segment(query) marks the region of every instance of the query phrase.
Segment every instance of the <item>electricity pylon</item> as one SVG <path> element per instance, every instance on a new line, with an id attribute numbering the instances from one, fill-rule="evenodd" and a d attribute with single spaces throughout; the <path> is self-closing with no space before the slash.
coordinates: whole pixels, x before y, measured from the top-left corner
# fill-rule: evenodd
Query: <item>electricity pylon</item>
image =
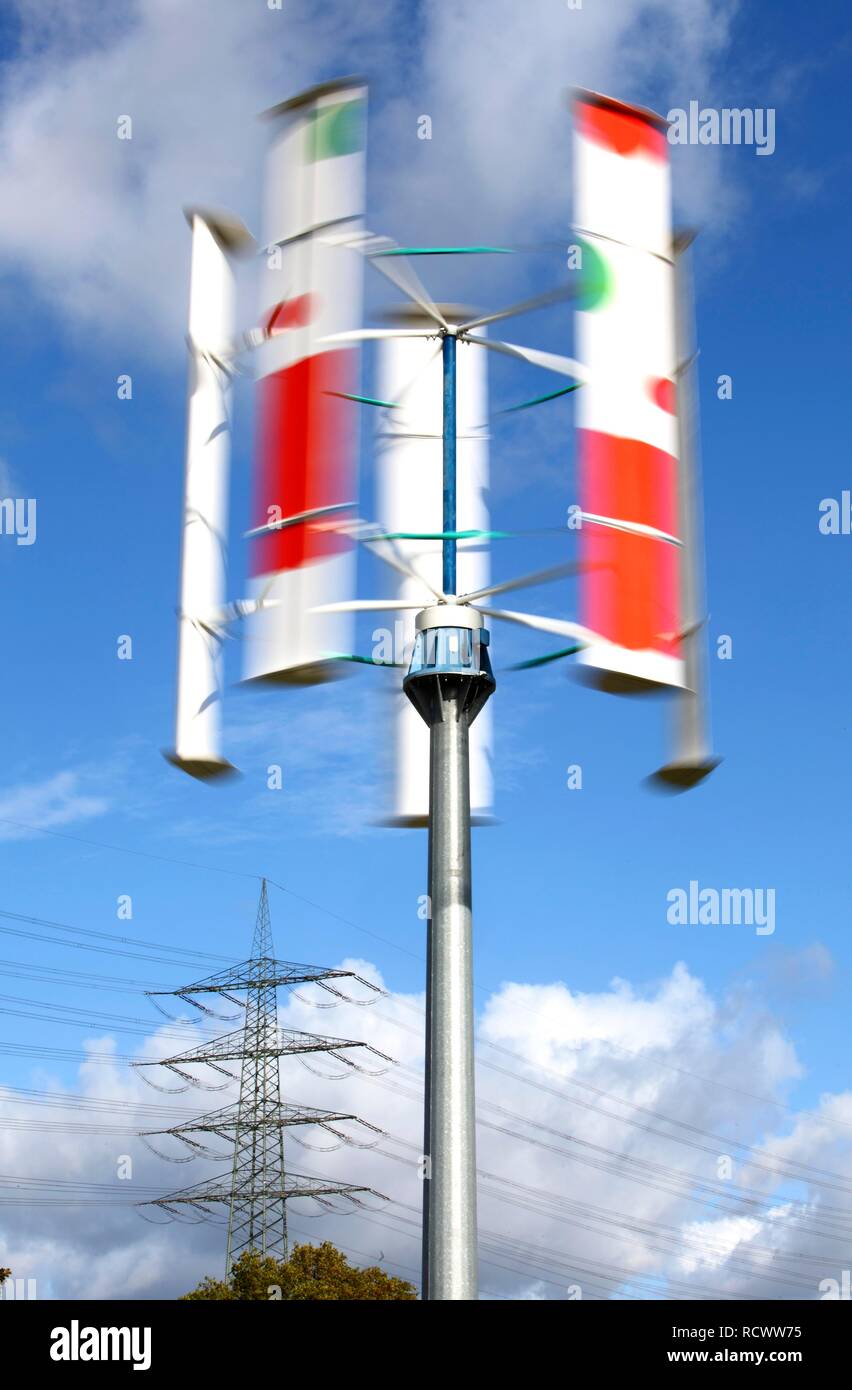
<path id="1" fill-rule="evenodd" d="M 211 1202 L 228 1204 L 226 1274 L 244 1250 L 253 1249 L 266 1256 L 285 1260 L 288 1250 L 286 1202 L 295 1196 L 309 1197 L 330 1208 L 334 1197 L 344 1197 L 359 1206 L 357 1194 L 382 1195 L 367 1187 L 285 1171 L 284 1128 L 291 1125 L 316 1124 L 350 1143 L 355 1141 L 331 1125 L 350 1119 L 379 1135 L 381 1131 L 346 1113 L 282 1104 L 280 1089 L 279 1058 L 294 1053 L 323 1052 L 357 1070 L 364 1070 L 343 1053 L 358 1047 L 389 1063 L 392 1059 L 366 1043 L 279 1029 L 277 1014 L 277 986 L 311 982 L 342 999 L 348 998 L 329 981 L 350 978 L 378 994 L 378 988 L 355 973 L 277 961 L 274 956 L 266 880 L 263 879 L 250 960 L 178 990 L 148 992 L 172 995 L 210 1014 L 214 1010 L 192 997 L 196 994 L 218 994 L 238 1004 L 237 991 L 245 994 L 244 1028 L 158 1062 L 137 1062 L 137 1067 L 163 1066 L 191 1085 L 203 1084 L 185 1067 L 203 1063 L 230 1079 L 236 1079 L 223 1063 L 241 1061 L 239 1101 L 234 1105 L 156 1134 L 171 1134 L 190 1148 L 190 1157 L 206 1153 L 196 1134 L 216 1134 L 233 1144 L 230 1174 L 157 1199 L 152 1203 L 175 1216 L 182 1205 L 209 1217 Z"/>
<path id="2" fill-rule="evenodd" d="M 264 878 L 255 926 L 250 967 L 252 982 L 247 992 L 238 1117 L 234 1139 L 226 1266 L 245 1248 L 259 1248 L 261 1253 L 286 1258 L 287 1246 L 286 1202 L 269 1194 L 284 1188 L 285 1176 L 282 1125 L 267 1123 L 277 1118 L 281 1105 L 279 1060 L 274 1051 L 278 1033 L 276 987 L 265 982 L 273 955 L 271 928 L 266 882 Z"/>

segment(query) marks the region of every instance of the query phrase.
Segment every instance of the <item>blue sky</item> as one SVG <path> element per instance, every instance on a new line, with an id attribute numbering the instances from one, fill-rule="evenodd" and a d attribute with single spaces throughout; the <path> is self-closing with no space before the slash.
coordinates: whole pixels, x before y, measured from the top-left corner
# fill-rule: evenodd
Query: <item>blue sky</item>
<path id="1" fill-rule="evenodd" d="M 614 700 L 577 685 L 566 664 L 501 676 L 495 697 L 497 826 L 474 834 L 476 969 L 480 1003 L 507 981 L 597 995 L 620 977 L 641 994 L 682 960 L 712 996 L 774 1020 L 802 1065 L 783 1098 L 800 1108 L 848 1085 L 846 1034 L 852 963 L 849 927 L 850 537 L 820 535 L 818 503 L 852 486 L 848 419 L 850 174 L 844 103 L 851 49 L 843 5 L 776 3 L 726 8 L 727 26 L 697 5 L 692 37 L 677 29 L 681 67 L 654 48 L 668 8 L 654 4 L 640 42 L 629 28 L 589 39 L 587 69 L 566 51 L 564 86 L 583 81 L 660 110 L 702 104 L 777 108 L 776 153 L 761 159 L 752 148 L 674 151 L 675 188 L 686 219 L 701 226 L 696 258 L 714 741 L 723 764 L 704 786 L 684 797 L 654 797 L 641 783 L 667 756 L 663 702 Z M 160 756 L 171 740 L 185 382 L 182 341 L 188 248 L 179 202 L 237 190 L 244 218 L 257 227 L 255 110 L 354 63 L 311 46 L 300 10 L 293 47 L 265 59 L 260 81 L 236 107 L 224 171 L 211 137 L 170 208 L 153 172 L 123 186 L 90 144 L 98 119 L 109 141 L 118 107 L 109 86 L 69 112 L 79 123 L 59 216 L 55 198 L 0 234 L 0 308 L 7 351 L 0 395 L 1 492 L 38 499 L 38 541 L 28 548 L 0 536 L 3 737 L 0 770 L 0 909 L 235 958 L 247 953 L 261 873 L 290 889 L 271 893 L 273 929 L 280 956 L 324 963 L 357 956 L 374 963 L 393 992 L 421 990 L 426 834 L 372 828 L 381 793 L 382 727 L 367 715 L 388 673 L 366 669 L 329 688 L 266 694 L 228 691 L 225 747 L 245 777 L 219 788 L 184 779 Z M 482 129 L 467 143 L 463 115 L 435 74 L 445 38 L 431 9 L 398 7 L 399 28 L 356 35 L 352 46 L 372 77 L 369 180 L 370 223 L 401 240 L 474 235 L 493 241 L 570 240 L 570 119 L 503 109 L 500 82 L 483 75 L 482 100 L 491 102 L 491 168 Z M 495 425 L 492 440 L 492 522 L 509 530 L 558 525 L 575 496 L 571 398 Z M 433 261 L 423 272 L 436 299 L 458 296 L 489 308 L 548 287 L 564 274 L 558 249 L 459 266 Z M 776 933 L 763 938 L 747 927 L 670 927 L 665 894 L 693 878 L 703 886 L 775 888 Z M 4 935 L 0 958 L 180 983 L 205 970 L 144 964 Z M 248 386 L 238 391 L 230 592 L 241 594 L 253 407 Z M 1 38 L 8 75 L 48 94 L 56 85 L 56 35 L 22 51 L 17 23 L 8 10 Z M 0 976 L 0 993 L 138 1014 L 145 1001 Z M 571 307 L 558 307 L 512 323 L 513 340 L 570 352 Z M 1 1015 L 3 1040 L 74 1048 L 94 1031 Z M 495 406 L 551 389 L 550 378 L 498 361 L 489 381 Z M 119 212 L 110 239 L 86 238 L 75 225 L 138 196 L 146 234 L 126 241 Z M 2 128 L 7 150 L 40 153 L 50 140 L 35 117 L 7 108 Z M 158 117 L 156 85 L 130 66 L 128 103 L 143 142 Z M 496 578 L 540 566 L 543 550 L 522 540 L 503 542 L 493 557 Z M 499 628 L 492 635 L 495 666 L 547 649 L 548 640 Z M 531 611 L 577 617 L 574 585 L 567 581 L 524 596 Z M 4 1084 L 34 1085 L 32 1058 L 3 1058 Z M 370 420 L 361 449 L 364 507 L 372 495 Z M 433 113 L 433 141 L 415 140 L 417 105 Z M 86 6 L 80 6 L 79 50 L 95 43 Z M 133 401 L 116 400 L 115 377 L 132 373 Z M 266 790 L 267 764 L 282 764 L 284 790 Z M 733 637 L 733 660 L 711 655 L 719 634 Z M 516 205 L 506 186 L 529 148 Z M 368 286 L 371 309 L 391 300 L 378 278 Z M 583 791 L 567 791 L 564 772 L 581 763 Z M 133 921 L 116 920 L 116 899 L 131 894 Z M 11 181 L 8 197 L 37 198 L 39 188 Z M 364 564 L 358 586 L 369 595 L 381 577 Z M 119 635 L 133 637 L 133 661 L 116 659 Z M 586 14 L 553 15 L 553 24 L 601 23 Z M 76 1067 L 55 1062 L 50 1074 L 72 1086 Z M 719 374 L 733 377 L 733 399 L 716 399 Z M 168 146 L 168 128 L 158 128 L 149 159 Z M 468 164 L 482 181 L 464 204 Z M 360 630 L 360 650 L 369 650 L 372 622 Z M 231 651 L 228 677 L 238 679 L 239 651 Z M 211 84 L 199 88 L 215 122 Z M 546 543 L 556 560 L 567 543 Z"/>

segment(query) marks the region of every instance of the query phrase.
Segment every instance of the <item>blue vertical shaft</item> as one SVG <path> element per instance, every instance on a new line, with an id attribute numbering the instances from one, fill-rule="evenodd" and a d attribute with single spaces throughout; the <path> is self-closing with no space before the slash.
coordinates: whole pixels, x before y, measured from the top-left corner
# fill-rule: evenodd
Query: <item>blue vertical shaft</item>
<path id="1" fill-rule="evenodd" d="M 443 543 L 443 590 L 448 595 L 456 594 L 456 540 L 447 538 L 447 534 L 457 530 L 456 513 L 456 337 L 452 334 L 446 334 L 443 339 L 442 357 L 443 365 L 443 529 L 445 536 Z"/>

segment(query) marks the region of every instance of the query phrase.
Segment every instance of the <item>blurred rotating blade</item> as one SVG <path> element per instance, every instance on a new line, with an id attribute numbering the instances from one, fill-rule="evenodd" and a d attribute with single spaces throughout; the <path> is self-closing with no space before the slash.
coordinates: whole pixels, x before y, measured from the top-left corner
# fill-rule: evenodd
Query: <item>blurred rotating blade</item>
<path id="1" fill-rule="evenodd" d="M 479 598 L 486 598 L 502 593 L 552 581 L 562 577 L 573 576 L 581 572 L 582 567 L 577 561 L 571 561 L 494 585 L 460 596 L 458 602 L 478 603 Z"/>
<path id="2" fill-rule="evenodd" d="M 579 292 L 579 285 L 564 285 L 514 304 L 506 308 L 470 321 L 459 326 L 459 332 L 466 333 L 472 329 L 554 304 L 575 298 Z"/>
<path id="3" fill-rule="evenodd" d="M 576 622 L 507 610 L 493 609 L 477 604 L 477 610 L 485 616 L 493 619 L 505 621 L 535 630 L 563 636 L 584 644 L 596 641 L 596 634 Z"/>
<path id="4" fill-rule="evenodd" d="M 371 265 L 393 283 L 429 317 L 443 328 L 447 328 L 447 323 L 438 306 L 432 299 L 419 277 L 405 258 L 395 259 L 388 261 L 383 258 L 378 258 L 368 252 L 368 258 Z"/>
<path id="5" fill-rule="evenodd" d="M 310 611 L 321 612 L 363 612 L 422 609 L 424 605 L 422 599 L 414 601 L 398 599 L 381 599 L 377 600 L 365 599 L 360 600 L 356 599 L 321 605 Z"/>
<path id="6" fill-rule="evenodd" d="M 575 360 L 560 355 L 521 346 L 492 339 L 481 338 L 474 334 L 465 333 L 461 335 L 462 341 L 475 343 L 486 348 L 530 363 L 564 376 L 571 377 L 580 382 L 585 383 L 591 378 L 588 370 Z"/>

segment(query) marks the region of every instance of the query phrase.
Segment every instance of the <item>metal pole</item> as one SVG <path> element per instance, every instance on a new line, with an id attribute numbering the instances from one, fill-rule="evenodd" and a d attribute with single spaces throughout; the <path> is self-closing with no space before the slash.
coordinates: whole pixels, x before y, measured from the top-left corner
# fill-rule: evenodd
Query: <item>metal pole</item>
<path id="1" fill-rule="evenodd" d="M 452 332 L 443 336 L 442 353 L 443 375 L 443 528 L 445 535 L 443 543 L 443 590 L 446 595 L 456 595 L 456 540 L 447 538 L 446 533 L 455 532 L 456 528 L 456 337 Z"/>
<path id="2" fill-rule="evenodd" d="M 442 605 L 418 615 L 419 643 L 404 687 L 430 728 L 429 904 L 427 960 L 424 1143 L 427 1160 L 423 1200 L 423 1298 L 429 1300 L 477 1300 L 477 1253 L 470 812 L 469 765 L 469 726 L 494 686 L 487 655 L 487 636 L 481 645 L 479 616 L 454 605 Z M 456 594 L 456 542 L 446 535 L 456 531 L 456 339 L 450 332 L 443 339 L 443 586 L 448 597 Z"/>
<path id="3" fill-rule="evenodd" d="M 673 755 L 669 763 L 653 775 L 652 782 L 680 791 L 701 783 L 721 761 L 713 754 L 709 726 L 709 694 L 706 664 L 707 635 L 704 620 L 704 569 L 698 410 L 695 376 L 696 342 L 693 292 L 688 253 L 695 234 L 688 231 L 674 238 L 676 384 L 678 409 L 679 498 L 680 566 L 680 595 L 685 688 L 674 694 L 673 725 Z"/>
<path id="4" fill-rule="evenodd" d="M 694 237 L 687 235 L 675 241 L 676 350 L 678 369 L 677 389 L 679 400 L 679 450 L 681 474 L 680 501 L 680 534 L 683 542 L 681 584 L 682 621 L 686 634 L 683 640 L 686 689 L 678 700 L 676 709 L 678 757 L 685 762 L 702 763 L 710 756 L 705 705 L 707 696 L 705 662 L 706 633 L 703 624 L 703 556 L 701 542 L 700 487 L 697 439 L 698 429 L 695 384 L 695 340 L 693 299 L 688 250 Z"/>
<path id="5" fill-rule="evenodd" d="M 430 1118 L 431 1076 L 431 1028 L 432 1006 L 431 972 L 432 952 L 432 909 L 431 904 L 432 882 L 431 833 L 429 839 L 429 859 L 427 873 L 427 914 L 425 1018 L 424 1073 L 424 1109 L 423 1152 L 425 1163 L 423 1179 L 421 1267 L 421 1301 L 429 1300 L 429 1221 L 431 1194 L 430 1154 L 431 1148 Z"/>
<path id="6" fill-rule="evenodd" d="M 442 700 L 442 717 L 430 726 L 430 808 L 431 921 L 429 972 L 429 1036 L 431 1059 L 426 1091 L 431 1169 L 428 1228 L 428 1299 L 433 1300 L 475 1300 L 477 1296 L 477 1251 L 471 875 L 468 720 L 464 693 L 457 689 Z"/>

